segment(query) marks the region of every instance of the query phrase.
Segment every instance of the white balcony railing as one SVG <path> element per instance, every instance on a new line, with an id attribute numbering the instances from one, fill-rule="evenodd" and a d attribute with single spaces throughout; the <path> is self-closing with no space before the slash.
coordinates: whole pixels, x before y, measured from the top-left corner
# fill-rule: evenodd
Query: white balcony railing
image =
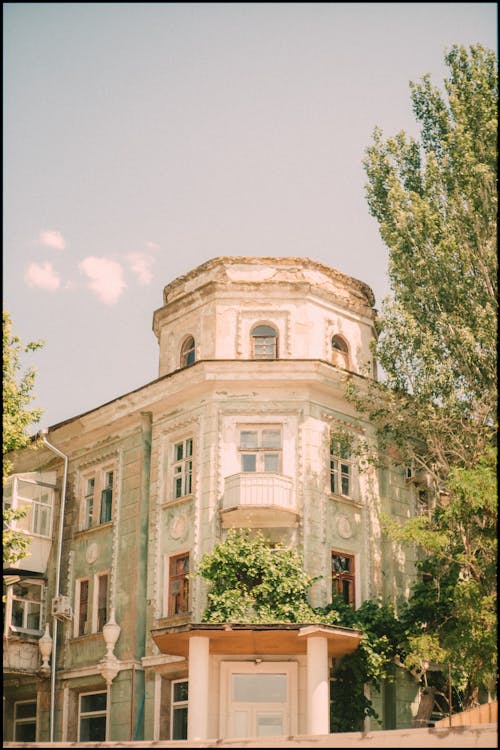
<path id="1" fill-rule="evenodd" d="M 261 473 L 249 472 L 236 474 L 225 478 L 224 494 L 222 505 L 222 511 L 234 508 L 255 507 L 269 507 L 296 512 L 296 504 L 293 489 L 292 479 L 284 475 L 273 473 Z"/>

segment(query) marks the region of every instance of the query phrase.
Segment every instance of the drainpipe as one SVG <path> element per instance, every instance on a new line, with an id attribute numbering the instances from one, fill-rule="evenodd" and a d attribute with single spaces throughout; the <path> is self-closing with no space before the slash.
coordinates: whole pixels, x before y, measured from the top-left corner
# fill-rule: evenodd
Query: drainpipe
<path id="1" fill-rule="evenodd" d="M 64 460 L 64 468 L 61 495 L 60 514 L 57 547 L 55 597 L 60 596 L 60 575 L 65 507 L 67 477 L 68 461 L 68 457 L 48 441 L 46 437 L 48 433 L 48 429 L 41 429 L 38 434 L 44 444 L 51 450 Z M 55 691 L 56 673 L 57 645 L 57 629 L 58 621 L 54 614 L 53 617 L 53 642 L 52 659 L 51 682 L 50 713 L 50 743 L 54 742 Z"/>

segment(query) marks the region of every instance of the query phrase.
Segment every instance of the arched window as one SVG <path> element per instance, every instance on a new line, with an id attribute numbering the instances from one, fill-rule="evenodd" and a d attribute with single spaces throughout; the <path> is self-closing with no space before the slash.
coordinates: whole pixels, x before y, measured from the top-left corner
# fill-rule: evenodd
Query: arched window
<path id="1" fill-rule="evenodd" d="M 258 325 L 253 328 L 251 332 L 252 340 L 252 356 L 256 359 L 277 359 L 277 332 L 271 326 L 265 325 Z"/>
<path id="2" fill-rule="evenodd" d="M 180 365 L 181 367 L 185 367 L 194 363 L 195 361 L 195 342 L 193 337 L 189 335 L 184 341 L 181 348 Z"/>
<path id="3" fill-rule="evenodd" d="M 339 335 L 334 335 L 331 342 L 332 348 L 332 363 L 339 366 L 348 369 L 348 347 L 347 343 L 343 337 Z"/>

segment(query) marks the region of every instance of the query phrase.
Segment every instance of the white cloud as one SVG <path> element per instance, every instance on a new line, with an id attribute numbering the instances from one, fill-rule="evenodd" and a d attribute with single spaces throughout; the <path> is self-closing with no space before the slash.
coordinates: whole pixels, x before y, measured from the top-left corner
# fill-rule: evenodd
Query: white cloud
<path id="1" fill-rule="evenodd" d="M 58 250 L 64 250 L 66 246 L 65 240 L 63 236 L 60 231 L 56 230 L 41 230 L 39 234 L 39 242 L 43 245 Z"/>
<path id="2" fill-rule="evenodd" d="M 145 253 L 129 253 L 126 257 L 132 272 L 136 274 L 139 285 L 146 285 L 150 284 L 153 278 L 152 270 L 152 266 L 155 260 L 153 256 Z"/>
<path id="3" fill-rule="evenodd" d="M 31 287 L 36 287 L 52 291 L 58 289 L 60 285 L 60 279 L 58 274 L 54 270 L 51 263 L 47 262 L 39 264 L 33 262 L 29 264 L 25 271 L 24 278 L 27 285 Z"/>
<path id="4" fill-rule="evenodd" d="M 115 305 L 126 286 L 124 279 L 122 266 L 119 262 L 103 257 L 89 256 L 79 263 L 79 270 L 89 278 L 88 286 L 104 304 Z"/>
<path id="5" fill-rule="evenodd" d="M 147 247 L 152 250 L 157 250 L 161 247 L 160 246 L 159 244 L 152 241 L 145 242 Z"/>

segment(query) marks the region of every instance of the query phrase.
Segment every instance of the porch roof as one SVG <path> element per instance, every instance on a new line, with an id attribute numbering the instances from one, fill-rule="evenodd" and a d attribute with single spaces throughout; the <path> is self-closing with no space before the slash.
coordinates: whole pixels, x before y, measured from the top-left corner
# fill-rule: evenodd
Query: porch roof
<path id="1" fill-rule="evenodd" d="M 191 623 L 182 625 L 158 628 L 151 631 L 153 639 L 162 653 L 188 658 L 189 650 L 189 638 L 197 636 L 209 637 L 209 650 L 211 654 L 225 655 L 230 654 L 276 655 L 307 654 L 307 639 L 311 637 L 323 637 L 327 639 L 329 656 L 338 657 L 354 652 L 360 643 L 361 631 L 344 627 L 321 624 L 287 623 L 258 624 L 222 623 Z"/>

